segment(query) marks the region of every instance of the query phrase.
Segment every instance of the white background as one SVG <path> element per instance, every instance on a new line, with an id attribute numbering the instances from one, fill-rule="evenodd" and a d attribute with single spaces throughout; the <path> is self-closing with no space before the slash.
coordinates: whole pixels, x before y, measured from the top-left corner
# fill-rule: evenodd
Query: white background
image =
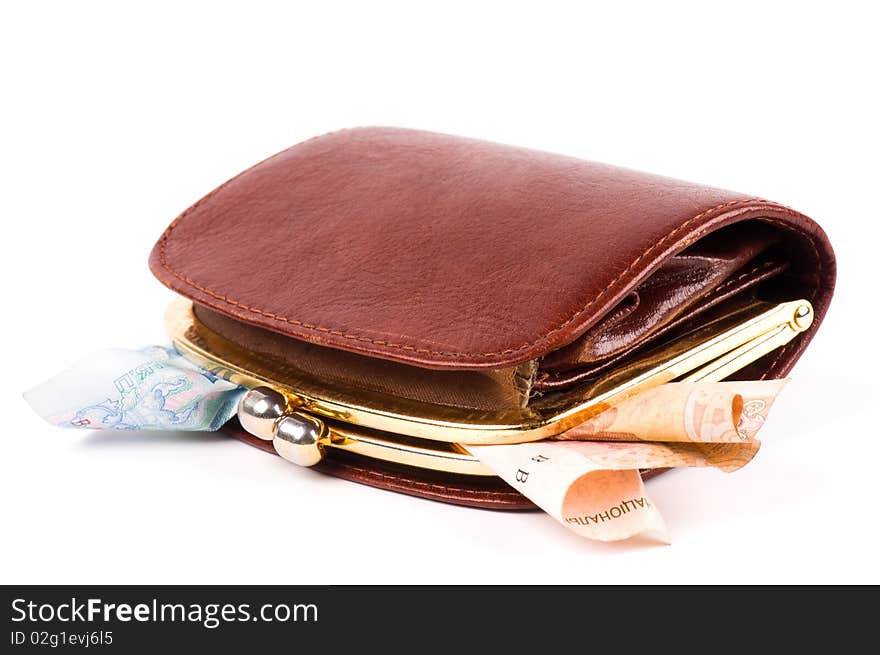
<path id="1" fill-rule="evenodd" d="M 626 3 L 456 3 L 313 3 L 320 11 L 261 5 L 126 3 L 4 3 L 0 15 L 0 208 L 3 230 L 3 358 L 0 458 L 0 583 L 713 582 L 878 582 L 878 377 L 877 210 L 878 162 L 878 19 L 867 12 L 872 3 L 693 3 Z M 542 513 L 510 514 L 459 508 L 363 487 L 298 468 L 226 438 L 211 435 L 89 433 L 52 428 L 29 411 L 20 394 L 94 349 L 163 342 L 162 314 L 172 295 L 151 276 L 145 261 L 154 241 L 177 214 L 213 187 L 252 163 L 298 141 L 339 127 L 374 124 L 420 127 L 555 151 L 753 193 L 794 206 L 825 226 L 839 255 L 838 291 L 825 324 L 799 364 L 764 430 L 764 447 L 753 463 L 732 476 L 709 470 L 677 471 L 647 485 L 672 531 L 671 547 L 640 541 L 606 545 L 581 540 Z"/>

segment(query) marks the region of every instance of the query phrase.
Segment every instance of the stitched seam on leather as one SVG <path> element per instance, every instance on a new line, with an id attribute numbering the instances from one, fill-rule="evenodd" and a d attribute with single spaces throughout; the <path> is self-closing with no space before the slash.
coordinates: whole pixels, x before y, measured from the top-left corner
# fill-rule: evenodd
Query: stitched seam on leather
<path id="1" fill-rule="evenodd" d="M 710 292 L 710 295 L 715 294 L 735 284 L 743 279 L 754 275 L 760 271 L 775 267 L 778 263 L 773 261 L 769 261 L 755 266 L 750 270 L 742 274 L 735 278 L 724 281 Z"/>
<path id="2" fill-rule="evenodd" d="M 777 355 L 766 369 L 759 379 L 764 380 L 770 375 L 788 348 L 790 343 L 783 346 L 779 351 Z"/>
<path id="3" fill-rule="evenodd" d="M 590 301 L 561 324 L 536 340 L 517 347 L 498 351 L 482 353 L 466 353 L 432 350 L 355 334 L 348 334 L 339 330 L 304 322 L 279 315 L 246 305 L 205 287 L 175 270 L 168 264 L 166 256 L 166 245 L 173 228 L 186 216 L 230 183 L 248 171 L 245 171 L 217 188 L 188 209 L 170 224 L 160 239 L 159 260 L 161 266 L 176 278 L 190 286 L 212 297 L 255 314 L 310 330 L 326 333 L 346 339 L 369 343 L 387 348 L 397 349 L 448 358 L 473 359 L 511 354 L 534 346 L 566 328 L 581 316 L 586 313 L 600 300 L 642 260 L 691 224 L 715 211 L 753 202 L 763 202 L 781 210 L 794 214 L 789 208 L 756 197 L 731 201 L 714 206 L 692 217 L 674 229 L 647 249 L 632 262 Z M 250 170 L 290 150 L 288 149 L 270 157 L 247 170 Z M 327 135 L 308 140 L 299 146 Z"/>
<path id="4" fill-rule="evenodd" d="M 766 261 L 757 265 L 736 277 L 724 281 L 707 293 L 705 299 L 711 299 L 721 292 L 725 290 L 746 278 L 753 276 L 758 273 L 771 269 L 777 266 L 779 262 L 773 261 Z M 551 377 L 549 373 L 545 372 L 537 379 L 542 382 Z M 624 316 L 628 315 L 631 312 L 627 312 Z"/>

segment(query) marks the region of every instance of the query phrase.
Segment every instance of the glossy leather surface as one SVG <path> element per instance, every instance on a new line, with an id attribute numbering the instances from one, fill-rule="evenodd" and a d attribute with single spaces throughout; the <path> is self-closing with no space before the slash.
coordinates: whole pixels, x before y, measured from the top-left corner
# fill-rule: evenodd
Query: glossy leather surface
<path id="1" fill-rule="evenodd" d="M 230 180 L 188 209 L 170 225 L 151 253 L 150 268 L 163 283 L 198 302 L 250 324 L 318 344 L 426 367 L 460 369 L 497 368 L 536 359 L 577 339 L 668 258 L 711 231 L 731 223 L 757 217 L 789 236 L 792 287 L 815 304 L 815 325 L 776 363 L 773 375 L 784 372 L 821 322 L 834 285 L 834 257 L 822 230 L 808 218 L 781 205 L 740 194 L 557 155 L 440 134 L 393 128 L 356 128 L 317 137 L 279 153 Z"/>
<path id="2" fill-rule="evenodd" d="M 721 229 L 698 241 L 683 252 L 667 259 L 645 280 L 635 288 L 611 311 L 574 342 L 542 357 L 534 387 L 540 390 L 558 388 L 609 369 L 639 348 L 656 342 L 680 325 L 698 323 L 707 310 L 734 297 L 750 293 L 765 282 L 778 276 L 789 266 L 784 254 L 773 248 L 779 239 L 778 231 L 751 220 L 748 225 L 741 223 Z"/>

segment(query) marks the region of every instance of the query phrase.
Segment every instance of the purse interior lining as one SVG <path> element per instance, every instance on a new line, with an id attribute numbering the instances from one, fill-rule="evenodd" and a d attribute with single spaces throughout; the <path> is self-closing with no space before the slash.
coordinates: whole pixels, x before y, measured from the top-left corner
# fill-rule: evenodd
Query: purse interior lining
<path id="1" fill-rule="evenodd" d="M 513 368 L 464 371 L 426 369 L 313 344 L 240 322 L 199 304 L 194 304 L 194 313 L 201 323 L 214 332 L 267 358 L 277 360 L 304 373 L 309 377 L 354 389 L 370 391 L 427 403 L 482 410 L 515 409 L 525 407 L 530 396 L 530 387 L 535 375 L 535 361 L 530 361 Z"/>
<path id="2" fill-rule="evenodd" d="M 541 358 L 534 389 L 540 391 L 567 387 L 606 371 L 642 348 L 658 342 L 663 337 L 682 333 L 699 326 L 703 313 L 732 299 L 754 298 L 756 289 L 761 283 L 779 275 L 787 269 L 789 262 L 779 247 L 781 234 L 769 226 L 756 223 L 743 230 L 744 224 L 731 226 L 708 235 L 677 255 L 670 258 L 626 297 L 609 314 L 572 343 Z"/>

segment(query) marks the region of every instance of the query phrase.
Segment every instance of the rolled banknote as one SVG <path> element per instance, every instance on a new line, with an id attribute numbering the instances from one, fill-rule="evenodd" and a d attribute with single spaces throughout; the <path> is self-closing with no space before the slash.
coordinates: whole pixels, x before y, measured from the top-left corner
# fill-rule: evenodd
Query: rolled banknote
<path id="1" fill-rule="evenodd" d="M 171 347 L 152 346 L 137 350 L 112 349 L 98 352 L 80 361 L 70 368 L 25 393 L 24 398 L 40 416 L 56 426 L 97 429 L 213 431 L 218 429 L 236 413 L 238 402 L 245 390 L 239 386 L 217 377 L 186 360 Z"/>
<path id="2" fill-rule="evenodd" d="M 742 443 L 675 443 L 568 441 L 546 441 L 513 445 L 467 446 L 468 450 L 485 465 L 541 508 L 577 534 L 600 541 L 622 540 L 643 532 L 651 531 L 662 540 L 669 541 L 665 524 L 659 511 L 647 494 L 638 469 L 695 466 L 711 466 L 726 471 L 736 470 L 751 460 L 761 445 L 757 440 L 750 440 Z"/>
<path id="3" fill-rule="evenodd" d="M 709 383 L 667 383 L 639 393 L 606 409 L 557 437 L 561 439 L 578 440 L 654 441 L 671 442 L 741 442 L 753 439 L 762 426 L 776 397 L 788 379 L 760 381 L 732 381 Z"/>

